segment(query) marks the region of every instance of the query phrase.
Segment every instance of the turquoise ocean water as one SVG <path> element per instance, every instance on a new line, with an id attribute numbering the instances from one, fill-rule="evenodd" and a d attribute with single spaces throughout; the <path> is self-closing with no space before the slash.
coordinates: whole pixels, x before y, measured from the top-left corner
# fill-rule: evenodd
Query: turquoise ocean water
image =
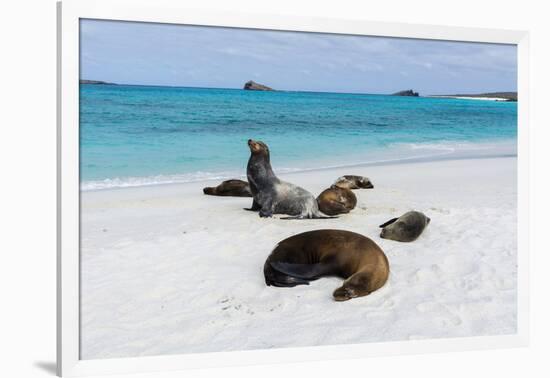
<path id="1" fill-rule="evenodd" d="M 381 95 L 300 92 L 261 92 L 232 89 L 214 89 L 112 85 L 80 85 L 80 177 L 82 190 L 194 181 L 212 178 L 237 178 L 244 175 L 249 154 L 247 143 L 248 138 L 262 140 L 269 145 L 275 172 L 284 172 L 368 163 L 399 161 L 413 158 L 434 159 L 475 156 L 507 156 L 516 154 L 517 126 L 517 103 L 459 99 L 398 97 Z"/>

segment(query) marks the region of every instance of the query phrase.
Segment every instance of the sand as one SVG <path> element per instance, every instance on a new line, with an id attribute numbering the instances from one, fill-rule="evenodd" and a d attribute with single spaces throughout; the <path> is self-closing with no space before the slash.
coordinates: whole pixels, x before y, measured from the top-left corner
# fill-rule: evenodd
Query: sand
<path id="1" fill-rule="evenodd" d="M 502 157 L 332 169 L 280 175 L 284 179 L 300 185 L 316 195 L 342 174 L 366 175 L 374 182 L 375 189 L 356 191 L 359 206 L 351 212 L 336 219 L 295 221 L 259 218 L 257 213 L 242 210 L 250 205 L 252 199 L 204 196 L 201 187 L 217 183 L 203 182 L 82 192 L 81 201 L 81 358 L 85 359 L 310 346 L 434 338 L 511 334 L 516 332 L 517 215 L 516 158 Z M 391 269 L 390 279 L 384 287 L 371 295 L 345 302 L 334 302 L 331 292 L 341 284 L 340 278 L 324 278 L 305 286 L 286 288 L 266 287 L 262 270 L 264 261 L 278 241 L 300 232 L 324 228 L 346 229 L 366 235 L 379 244 L 388 256 Z M 380 239 L 378 225 L 411 209 L 424 211 L 432 220 L 426 231 L 412 244 Z"/>
<path id="2" fill-rule="evenodd" d="M 509 101 L 509 99 L 501 97 L 485 97 L 465 96 L 431 96 L 429 97 L 444 98 L 465 99 L 473 100 L 488 101 L 498 101 L 505 102 Z"/>

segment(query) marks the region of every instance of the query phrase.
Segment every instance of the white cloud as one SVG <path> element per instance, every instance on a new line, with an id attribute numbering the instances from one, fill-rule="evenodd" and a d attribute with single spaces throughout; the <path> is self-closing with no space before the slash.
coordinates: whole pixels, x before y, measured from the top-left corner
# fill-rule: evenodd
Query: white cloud
<path id="1" fill-rule="evenodd" d="M 194 73 L 192 80 L 173 84 L 207 86 L 216 75 L 224 78 L 226 84 L 215 82 L 217 86 L 241 87 L 241 81 L 261 72 L 262 78 L 277 88 L 299 90 L 346 90 L 383 92 L 402 85 L 403 78 L 407 76 L 407 86 L 423 87 L 431 92 L 448 88 L 494 88 L 515 88 L 516 50 L 514 46 L 473 43 L 303 33 L 137 23 L 97 21 L 82 21 L 82 70 L 95 78 L 118 82 L 120 77 L 133 83 L 144 82 L 169 83 L 175 76 L 174 71 Z M 140 70 L 130 70 L 145 73 L 131 77 L 128 66 L 139 66 Z"/>

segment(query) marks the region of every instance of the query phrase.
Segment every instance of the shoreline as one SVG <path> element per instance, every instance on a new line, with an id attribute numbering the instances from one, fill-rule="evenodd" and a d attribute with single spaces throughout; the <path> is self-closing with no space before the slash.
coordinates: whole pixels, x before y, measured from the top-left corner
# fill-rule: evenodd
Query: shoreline
<path id="1" fill-rule="evenodd" d="M 484 159 L 507 157 L 517 157 L 517 150 L 510 149 L 511 144 L 515 149 L 517 141 L 509 141 L 501 142 L 505 147 L 500 151 L 484 154 L 485 149 L 481 148 L 473 153 L 468 153 L 468 151 L 448 151 L 435 154 L 373 161 L 357 162 L 351 162 L 347 164 L 331 166 L 326 166 L 306 168 L 283 168 L 279 170 L 275 169 L 275 172 L 280 175 L 287 175 L 298 174 L 308 172 L 322 172 L 328 170 L 336 169 L 359 168 L 364 166 L 369 167 L 421 163 L 444 161 L 461 160 Z M 118 190 L 128 188 L 173 185 L 201 182 L 209 182 L 222 181 L 230 179 L 246 179 L 246 169 L 240 174 L 237 173 L 233 174 L 228 171 L 216 173 L 214 177 L 208 177 L 192 179 L 183 179 L 180 181 L 171 181 L 175 175 L 162 175 L 124 178 L 130 180 L 134 179 L 139 180 L 156 177 L 160 180 L 164 179 L 164 182 L 136 183 L 123 184 L 91 188 L 81 188 L 87 185 L 101 185 L 101 183 L 106 183 L 122 180 L 118 178 L 112 179 L 83 181 L 80 186 L 80 192 L 89 192 L 111 190 Z"/>
<path id="2" fill-rule="evenodd" d="M 445 96 L 433 95 L 431 96 L 426 96 L 424 97 L 434 98 L 438 98 L 459 99 L 476 100 L 485 101 L 506 102 L 515 102 L 517 101 L 512 101 L 506 98 L 498 97 L 483 97 L 463 96 Z"/>

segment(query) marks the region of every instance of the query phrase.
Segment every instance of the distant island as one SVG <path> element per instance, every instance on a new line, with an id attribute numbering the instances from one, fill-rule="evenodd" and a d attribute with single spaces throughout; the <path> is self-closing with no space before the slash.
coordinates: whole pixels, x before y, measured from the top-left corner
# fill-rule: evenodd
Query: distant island
<path id="1" fill-rule="evenodd" d="M 407 90 L 405 90 L 397 92 L 392 94 L 392 96 L 406 96 L 415 97 L 419 97 L 419 93 L 417 92 L 415 92 L 411 89 Z"/>
<path id="2" fill-rule="evenodd" d="M 517 92 L 490 92 L 492 93 L 470 94 L 465 94 L 443 95 L 439 95 L 429 96 L 432 97 L 456 98 L 463 98 L 484 99 L 498 101 L 517 102 Z"/>
<path id="3" fill-rule="evenodd" d="M 273 89 L 269 87 L 255 82 L 251 80 L 247 82 L 246 82 L 243 88 L 245 90 L 265 91 L 273 91 Z"/>
<path id="4" fill-rule="evenodd" d="M 460 94 L 438 95 L 431 95 L 427 97 L 449 98 L 468 99 L 473 99 L 488 100 L 510 102 L 517 102 L 517 92 L 487 92 L 489 93 L 466 94 Z M 394 93 L 391 95 L 394 96 L 419 97 L 419 93 L 409 89 L 410 90 L 405 90 Z"/>
<path id="5" fill-rule="evenodd" d="M 105 82 L 106 81 L 90 80 L 84 80 L 82 79 L 78 81 L 80 82 L 78 83 L 83 84 L 92 84 L 109 85 L 116 85 L 115 83 Z"/>

